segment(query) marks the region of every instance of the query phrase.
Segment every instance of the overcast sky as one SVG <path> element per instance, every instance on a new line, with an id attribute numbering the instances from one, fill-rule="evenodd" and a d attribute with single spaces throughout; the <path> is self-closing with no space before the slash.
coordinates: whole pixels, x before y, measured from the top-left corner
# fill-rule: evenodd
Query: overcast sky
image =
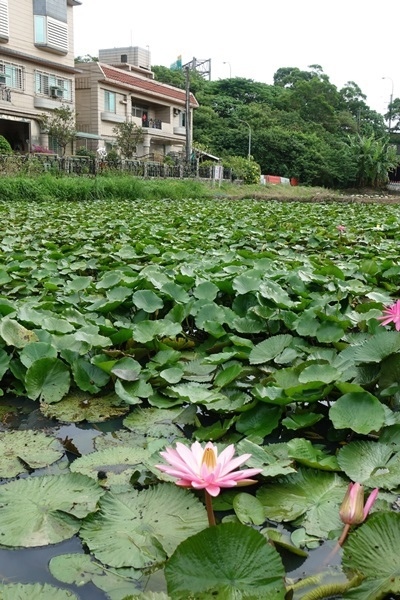
<path id="1" fill-rule="evenodd" d="M 273 75 L 280 67 L 297 67 L 305 70 L 309 65 L 318 64 L 333 84 L 340 89 L 347 81 L 355 81 L 367 97 L 367 105 L 381 113 L 386 113 L 391 94 L 400 97 L 400 45 L 398 41 L 399 0 L 382 0 L 372 3 L 362 0 L 246 0 L 242 2 L 223 0 L 202 0 L 196 3 L 185 0 L 151 0 L 145 4 L 130 0 L 81 0 L 82 4 L 74 9 L 75 56 L 89 54 L 97 57 L 99 49 L 132 46 L 150 49 L 152 65 L 163 65 L 169 67 L 181 54 L 184 65 L 194 57 L 200 60 L 211 60 L 211 76 L 213 80 L 231 77 L 242 77 L 269 84 L 273 84 Z"/>

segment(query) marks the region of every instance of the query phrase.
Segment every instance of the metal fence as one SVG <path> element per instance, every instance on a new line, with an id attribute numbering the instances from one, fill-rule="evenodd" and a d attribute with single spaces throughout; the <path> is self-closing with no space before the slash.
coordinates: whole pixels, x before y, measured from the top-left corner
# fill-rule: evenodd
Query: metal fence
<path id="1" fill-rule="evenodd" d="M 129 174 L 133 176 L 147 178 L 173 178 L 177 179 L 194 178 L 209 180 L 222 180 L 229 181 L 233 178 L 230 169 L 217 169 L 213 166 L 207 166 L 203 167 L 197 163 L 189 163 L 171 164 L 135 159 L 102 159 L 85 156 L 69 156 L 61 157 L 55 154 L 33 153 L 24 155 L 20 154 L 6 155 L 0 155 L 0 175 L 26 174 L 30 175 L 48 172 L 54 174 L 63 173 L 69 175 L 81 176 L 120 173 Z"/>

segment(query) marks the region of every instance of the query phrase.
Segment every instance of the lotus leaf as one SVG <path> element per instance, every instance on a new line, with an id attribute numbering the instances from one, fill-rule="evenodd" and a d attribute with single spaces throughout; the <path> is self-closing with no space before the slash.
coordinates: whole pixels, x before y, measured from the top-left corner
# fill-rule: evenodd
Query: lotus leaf
<path id="1" fill-rule="evenodd" d="M 23 473 L 28 473 L 32 470 L 47 466 L 60 459 L 63 455 L 64 451 L 59 441 L 43 432 L 27 430 L 29 431 L 16 431 L 0 433 L 0 477 L 7 478 L 11 478 Z"/>
<path id="2" fill-rule="evenodd" d="M 100 504 L 100 511 L 87 519 L 80 530 L 81 538 L 98 560 L 113 567 L 133 567 L 137 569 L 163 563 L 183 540 L 207 527 L 208 523 L 205 508 L 190 492 L 167 483 L 139 492 L 135 490 L 116 495 L 106 492 Z"/>
<path id="3" fill-rule="evenodd" d="M 3 546 L 25 547 L 42 546 L 56 543 L 69 538 L 77 533 L 81 524 L 79 519 L 96 510 L 98 500 L 104 492 L 96 482 L 86 476 L 68 473 L 64 475 L 48 476 L 40 476 L 27 479 L 16 480 L 0 486 L 0 504 L 2 517 L 0 521 L 0 534 Z"/>

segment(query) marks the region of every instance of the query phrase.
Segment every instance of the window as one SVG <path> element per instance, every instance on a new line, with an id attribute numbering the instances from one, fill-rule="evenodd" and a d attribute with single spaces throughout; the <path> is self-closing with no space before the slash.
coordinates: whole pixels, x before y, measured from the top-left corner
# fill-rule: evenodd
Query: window
<path id="1" fill-rule="evenodd" d="M 182 111 L 179 116 L 179 123 L 180 127 L 185 127 L 186 125 L 186 113 Z"/>
<path id="2" fill-rule="evenodd" d="M 68 53 L 68 28 L 67 24 L 47 16 L 39 15 L 34 15 L 34 25 L 35 45 L 47 49 L 64 54 Z"/>
<path id="3" fill-rule="evenodd" d="M 0 61 L 0 83 L 11 89 L 23 90 L 24 86 L 23 68 L 18 65 L 4 61 Z"/>
<path id="4" fill-rule="evenodd" d="M 148 106 L 146 106 L 138 104 L 133 104 L 132 102 L 132 113 L 131 111 L 132 116 L 142 119 L 144 115 L 148 116 Z"/>
<path id="5" fill-rule="evenodd" d="M 0 0 L 0 42 L 4 42 L 8 41 L 9 37 L 9 27 L 8 4 L 8 0 Z"/>
<path id="6" fill-rule="evenodd" d="M 56 98 L 68 101 L 72 101 L 72 80 L 63 78 L 57 75 L 41 71 L 35 71 L 35 93 L 41 95 L 49 96 L 52 98 Z"/>
<path id="7" fill-rule="evenodd" d="M 104 95 L 104 108 L 106 112 L 116 113 L 116 93 L 105 90 Z"/>

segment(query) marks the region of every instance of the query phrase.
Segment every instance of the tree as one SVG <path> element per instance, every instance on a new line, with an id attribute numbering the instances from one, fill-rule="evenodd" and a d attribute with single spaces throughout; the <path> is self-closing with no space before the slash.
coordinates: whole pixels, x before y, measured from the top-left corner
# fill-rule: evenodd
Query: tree
<path id="1" fill-rule="evenodd" d="M 388 182 L 388 171 L 394 171 L 400 163 L 400 157 L 396 152 L 396 146 L 390 144 L 387 137 L 383 139 L 378 139 L 372 135 L 368 136 L 358 136 L 350 138 L 349 143 L 357 169 L 356 180 L 356 184 L 361 187 L 380 187 Z"/>
<path id="2" fill-rule="evenodd" d="M 144 134 L 143 129 L 132 122 L 123 122 L 114 127 L 113 131 L 116 135 L 116 140 L 117 146 L 121 154 L 125 158 L 132 158 L 137 149 L 137 145 L 144 141 Z"/>
<path id="3" fill-rule="evenodd" d="M 87 54 L 83 56 L 79 56 L 75 57 L 74 62 L 77 63 L 82 63 L 99 62 L 99 58 L 97 57 L 95 57 L 89 54 Z"/>
<path id="4" fill-rule="evenodd" d="M 62 106 L 53 110 L 51 114 L 46 113 L 41 115 L 40 119 L 42 126 L 42 130 L 48 134 L 57 144 L 62 150 L 62 154 L 64 157 L 68 144 L 74 140 L 76 135 L 75 124 L 75 115 L 72 109 L 68 106 L 62 105 Z"/>

